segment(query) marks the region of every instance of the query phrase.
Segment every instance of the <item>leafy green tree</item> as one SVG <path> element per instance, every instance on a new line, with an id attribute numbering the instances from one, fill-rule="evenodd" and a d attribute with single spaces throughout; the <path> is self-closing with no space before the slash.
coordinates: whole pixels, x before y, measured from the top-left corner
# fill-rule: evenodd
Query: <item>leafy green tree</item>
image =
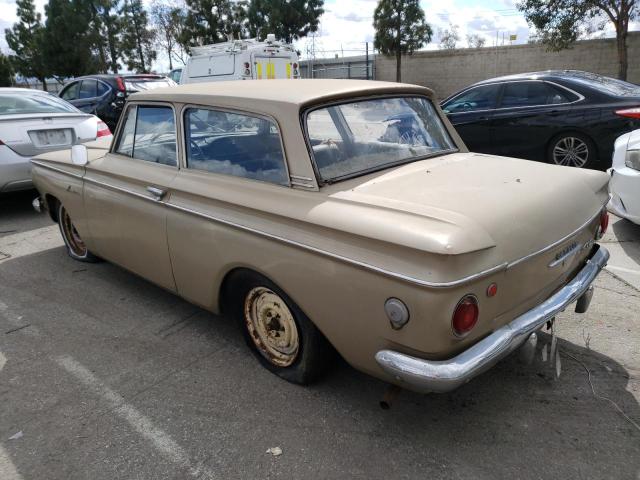
<path id="1" fill-rule="evenodd" d="M 157 56 L 154 47 L 154 33 L 149 29 L 148 22 L 148 16 L 141 0 L 125 0 L 122 7 L 123 33 L 122 42 L 123 52 L 126 60 L 127 66 L 130 70 L 142 73 L 148 73 L 151 69 L 151 65 Z"/>
<path id="2" fill-rule="evenodd" d="M 173 61 L 176 60 L 184 64 L 186 63 L 186 53 L 180 41 L 185 21 L 185 15 L 182 9 L 171 5 L 160 0 L 153 0 L 150 7 L 151 22 L 155 32 L 155 39 L 158 46 L 165 51 L 169 60 L 169 69 L 173 70 Z"/>
<path id="3" fill-rule="evenodd" d="M 82 75 L 94 72 L 100 67 L 100 61 L 94 54 L 94 43 L 95 36 L 91 26 L 91 13 L 90 8 L 85 0 L 50 0 L 45 9 L 47 18 L 44 30 L 42 49 L 51 74 L 64 78 Z"/>
<path id="4" fill-rule="evenodd" d="M 45 79 L 49 73 L 43 52 L 43 36 L 44 28 L 41 19 L 41 15 L 36 12 L 35 5 L 33 0 L 16 0 L 18 21 L 11 29 L 5 29 L 5 36 L 8 46 L 15 54 L 12 62 L 16 72 L 27 78 L 35 77 L 42 82 L 43 88 L 47 89 Z"/>
<path id="5" fill-rule="evenodd" d="M 122 41 L 121 37 L 122 21 L 117 13 L 119 0 L 99 0 L 99 8 L 102 21 L 104 26 L 106 43 L 109 52 L 110 62 L 109 67 L 113 73 L 118 73 L 120 66 L 118 62 L 121 56 L 121 45 Z"/>
<path id="6" fill-rule="evenodd" d="M 374 12 L 374 19 L 373 24 L 375 31 L 374 46 L 384 55 L 396 55 L 396 81 L 401 82 L 401 58 L 403 54 L 411 54 L 425 44 L 430 42 L 433 34 L 431 26 L 426 22 L 424 13 L 419 4 L 419 0 L 380 0 Z"/>
<path id="7" fill-rule="evenodd" d="M 179 41 L 188 51 L 189 47 L 216 43 L 224 41 L 229 37 L 240 38 L 246 37 L 246 26 L 247 6 L 246 1 L 232 2 L 228 0 L 186 0 L 187 12 L 184 22 L 184 27 L 179 37 Z"/>
<path id="8" fill-rule="evenodd" d="M 320 16 L 324 13 L 324 0 L 250 0 L 247 13 L 250 35 L 256 37 L 264 39 L 269 32 L 275 34 L 277 38 L 289 43 L 318 30 Z"/>
<path id="9" fill-rule="evenodd" d="M 8 87 L 12 86 L 13 82 L 13 68 L 12 63 L 10 57 L 7 56 L 0 52 L 0 87 Z"/>
<path id="10" fill-rule="evenodd" d="M 582 32 L 604 29 L 607 20 L 615 26 L 618 62 L 618 78 L 626 80 L 628 65 L 627 42 L 629 23 L 640 15 L 640 0 L 521 0 L 518 4 L 518 8 L 523 12 L 529 24 L 536 28 L 538 32 L 537 36 L 551 51 L 558 51 L 570 47 L 579 37 Z"/>

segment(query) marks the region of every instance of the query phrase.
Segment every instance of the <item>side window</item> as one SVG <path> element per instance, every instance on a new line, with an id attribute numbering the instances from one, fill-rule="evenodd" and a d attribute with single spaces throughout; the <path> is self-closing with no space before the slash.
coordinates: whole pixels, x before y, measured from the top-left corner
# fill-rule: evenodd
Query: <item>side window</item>
<path id="1" fill-rule="evenodd" d="M 82 99 L 93 98 L 97 96 L 97 80 L 82 80 L 78 99 L 79 98 Z"/>
<path id="2" fill-rule="evenodd" d="M 120 154 L 140 160 L 172 166 L 177 166 L 176 136 L 175 121 L 173 110 L 169 107 L 161 106 L 132 106 L 127 109 L 126 118 L 115 151 Z"/>
<path id="3" fill-rule="evenodd" d="M 62 93 L 61 98 L 65 100 L 74 100 L 78 98 L 78 94 L 80 85 L 81 82 L 75 82 L 66 87 Z"/>
<path id="4" fill-rule="evenodd" d="M 544 82 L 538 81 L 534 82 L 514 82 L 506 83 L 502 99 L 501 106 L 505 108 L 509 107 L 536 106 L 566 103 L 570 101 L 566 93 Z"/>
<path id="5" fill-rule="evenodd" d="M 470 89 L 451 100 L 443 106 L 445 113 L 455 113 L 471 111 L 492 109 L 496 107 L 497 100 L 500 84 L 492 84 L 480 86 Z"/>
<path id="6" fill-rule="evenodd" d="M 100 81 L 98 81 L 97 84 L 97 96 L 102 96 L 108 92 L 109 90 L 109 86 L 104 83 Z"/>
<path id="7" fill-rule="evenodd" d="M 288 185 L 288 177 L 278 128 L 272 121 L 259 117 L 208 109 L 190 108 L 185 113 L 185 125 L 187 160 L 188 168 L 258 180 L 279 184 Z"/>

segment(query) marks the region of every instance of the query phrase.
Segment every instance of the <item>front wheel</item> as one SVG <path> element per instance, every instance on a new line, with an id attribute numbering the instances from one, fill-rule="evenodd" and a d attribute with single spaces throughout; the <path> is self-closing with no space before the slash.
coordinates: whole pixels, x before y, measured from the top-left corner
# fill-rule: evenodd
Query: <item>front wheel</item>
<path id="1" fill-rule="evenodd" d="M 234 316 L 241 326 L 246 342 L 256 357 L 265 368 L 287 381 L 298 384 L 307 384 L 317 379 L 331 362 L 332 350 L 329 344 L 322 334 L 301 310 L 281 289 L 268 279 L 252 272 L 245 271 L 235 274 L 230 288 L 231 306 Z"/>
<path id="2" fill-rule="evenodd" d="M 61 203 L 59 203 L 57 214 L 58 222 L 62 237 L 68 253 L 73 259 L 84 262 L 95 263 L 101 260 L 100 258 L 91 253 L 86 246 L 73 223 L 67 211 Z"/>
<path id="3" fill-rule="evenodd" d="M 591 167 L 596 163 L 596 149 L 594 144 L 589 138 L 584 135 L 576 133 L 566 133 L 555 136 L 550 143 L 547 154 L 549 163 L 558 165 L 576 167 L 578 168 Z"/>

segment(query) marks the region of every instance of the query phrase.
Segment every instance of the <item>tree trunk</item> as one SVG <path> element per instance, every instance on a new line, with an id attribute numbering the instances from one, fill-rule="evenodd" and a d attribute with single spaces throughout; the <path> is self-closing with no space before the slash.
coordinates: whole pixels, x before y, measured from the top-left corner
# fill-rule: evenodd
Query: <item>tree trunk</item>
<path id="1" fill-rule="evenodd" d="M 402 55 L 400 49 L 399 48 L 396 52 L 396 82 L 400 83 L 401 81 L 401 59 Z"/>
<path id="2" fill-rule="evenodd" d="M 627 51 L 627 32 L 623 30 L 617 26 L 616 31 L 617 50 L 618 58 L 618 79 L 627 81 L 628 60 Z"/>
<path id="3" fill-rule="evenodd" d="M 40 79 L 42 83 L 43 89 L 46 92 L 48 92 L 47 87 L 46 80 L 47 79 L 43 78 L 41 79 Z"/>

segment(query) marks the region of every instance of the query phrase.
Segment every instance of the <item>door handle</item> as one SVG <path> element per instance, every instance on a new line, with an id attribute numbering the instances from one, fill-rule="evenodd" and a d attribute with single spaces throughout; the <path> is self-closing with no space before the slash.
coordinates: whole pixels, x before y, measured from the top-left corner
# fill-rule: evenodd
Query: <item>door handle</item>
<path id="1" fill-rule="evenodd" d="M 162 189 L 152 186 L 147 186 L 147 191 L 153 196 L 156 201 L 159 201 L 163 199 L 167 192 L 166 190 Z"/>

